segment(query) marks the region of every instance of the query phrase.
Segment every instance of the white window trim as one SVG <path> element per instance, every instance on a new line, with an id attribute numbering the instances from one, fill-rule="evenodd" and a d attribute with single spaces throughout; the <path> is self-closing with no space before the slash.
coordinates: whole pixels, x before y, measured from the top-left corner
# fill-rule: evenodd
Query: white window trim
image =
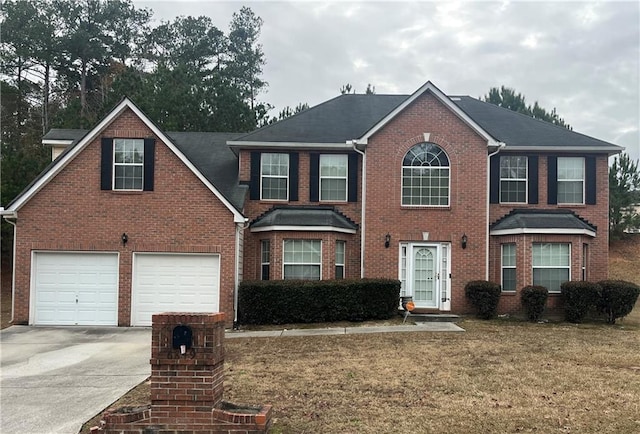
<path id="1" fill-rule="evenodd" d="M 512 293 L 517 290 L 517 279 L 516 282 L 516 288 L 507 290 L 504 289 L 504 269 L 512 269 L 517 270 L 517 248 L 515 243 L 505 243 L 501 245 L 501 286 L 502 292 Z M 504 247 L 508 245 L 514 247 L 514 259 L 516 263 L 512 266 L 508 266 L 504 264 Z"/>
<path id="2" fill-rule="evenodd" d="M 557 199 L 558 205 L 584 205 L 586 192 L 585 190 L 586 186 L 586 173 L 585 158 L 583 157 L 557 157 L 558 172 L 556 181 L 557 183 L 556 190 L 557 190 L 556 194 L 559 195 L 559 187 L 562 182 L 576 182 L 578 181 L 582 183 L 582 202 L 561 202 Z M 560 171 L 559 168 L 559 163 L 561 159 L 574 159 L 579 158 L 582 160 L 582 178 L 570 179 L 560 179 L 559 176 Z"/>
<path id="3" fill-rule="evenodd" d="M 515 157 L 522 157 L 526 159 L 525 172 L 525 178 L 503 178 L 502 176 L 501 165 L 500 167 L 499 196 L 501 204 L 527 204 L 529 199 L 528 198 L 528 181 L 529 169 L 528 167 L 529 159 L 527 156 L 517 155 L 511 155 L 507 156 L 500 156 L 500 159 L 504 158 Z M 524 201 L 502 201 L 502 181 L 511 181 L 524 182 L 525 188 L 525 196 Z"/>
<path id="4" fill-rule="evenodd" d="M 113 140 L 112 167 L 112 191 L 144 191 L 144 152 L 145 148 L 144 143 L 144 139 L 132 138 L 114 138 Z M 117 163 L 116 160 L 116 142 L 121 140 L 127 140 L 140 141 L 142 144 L 142 163 L 125 163 L 127 162 Z M 142 167 L 141 188 L 116 188 L 116 166 L 127 167 Z"/>
<path id="5" fill-rule="evenodd" d="M 349 169 L 348 156 L 345 154 L 321 154 L 319 157 L 319 166 L 318 170 L 319 178 L 318 190 L 319 202 L 347 202 L 348 196 L 348 181 Z M 339 156 L 343 157 L 346 163 L 346 172 L 345 176 L 322 176 L 322 163 L 323 157 L 327 157 L 332 155 L 332 157 Z M 345 183 L 344 198 L 342 199 L 322 199 L 322 183 L 323 179 L 337 179 L 339 180 L 344 179 Z"/>
<path id="6" fill-rule="evenodd" d="M 285 265 L 308 265 L 319 266 L 320 271 L 319 276 L 319 280 L 322 280 L 322 272 L 323 244 L 323 240 L 313 239 L 297 239 L 284 239 L 282 242 L 282 266 L 281 275 L 283 280 L 286 280 L 285 273 Z M 318 241 L 320 244 L 320 263 L 307 263 L 297 262 L 293 263 L 289 262 L 285 262 L 285 241 L 295 241 L 299 240 L 314 241 Z"/>
<path id="7" fill-rule="evenodd" d="M 534 279 L 534 269 L 568 269 L 568 280 L 566 281 L 571 281 L 571 265 L 572 251 L 572 247 L 571 243 L 565 242 L 537 242 L 532 244 L 531 251 L 531 273 L 532 284 L 535 284 Z M 566 266 L 535 266 L 533 262 L 533 244 L 562 244 L 568 246 L 568 254 L 569 264 Z M 549 293 L 558 294 L 562 292 L 559 290 L 552 290 L 548 288 Z"/>
<path id="8" fill-rule="evenodd" d="M 289 177 L 290 173 L 290 167 L 291 161 L 288 153 L 276 153 L 270 152 L 272 153 L 260 153 L 260 200 L 265 201 L 275 201 L 282 202 L 289 201 L 289 197 L 290 181 Z M 267 175 L 263 174 L 263 159 L 265 155 L 287 155 L 287 176 L 277 175 Z M 279 179 L 286 178 L 286 198 L 275 198 L 277 199 L 263 197 L 263 178 L 275 178 Z"/>

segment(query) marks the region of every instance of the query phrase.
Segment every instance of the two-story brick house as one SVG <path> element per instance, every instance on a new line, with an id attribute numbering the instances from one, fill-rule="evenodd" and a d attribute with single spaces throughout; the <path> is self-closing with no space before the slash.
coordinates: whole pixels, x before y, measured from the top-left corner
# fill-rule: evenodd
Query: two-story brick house
<path id="1" fill-rule="evenodd" d="M 14 323 L 93 323 L 85 318 L 103 310 L 107 324 L 146 325 L 150 311 L 213 310 L 235 312 L 237 284 L 244 279 L 316 279 L 380 277 L 401 279 L 403 295 L 412 295 L 418 308 L 431 312 L 468 312 L 463 287 L 470 280 L 487 279 L 502 283 L 501 312 L 519 310 L 518 290 L 528 284 L 542 284 L 557 294 L 561 281 L 607 278 L 608 243 L 608 156 L 622 151 L 621 147 L 464 96 L 450 98 L 429 82 L 411 95 L 343 95 L 247 135 L 221 135 L 213 133 L 169 133 L 161 131 L 127 99 L 89 132 L 58 130 L 45 135 L 44 143 L 67 148 L 37 180 L 2 213 L 16 228 Z M 83 291 L 83 275 L 100 282 L 105 268 L 103 287 Z M 99 299 L 109 300 L 106 308 L 99 308 Z M 555 306 L 560 297 L 552 296 L 550 303 Z"/>

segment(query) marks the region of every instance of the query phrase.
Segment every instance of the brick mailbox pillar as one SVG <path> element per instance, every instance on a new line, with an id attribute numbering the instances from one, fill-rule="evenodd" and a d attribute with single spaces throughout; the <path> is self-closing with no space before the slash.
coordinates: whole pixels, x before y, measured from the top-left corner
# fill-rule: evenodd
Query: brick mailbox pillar
<path id="1" fill-rule="evenodd" d="M 271 405 L 238 405 L 223 401 L 224 329 L 224 313 L 165 313 L 153 315 L 152 322 L 151 375 L 151 405 L 145 408 L 131 409 L 107 409 L 103 415 L 104 426 L 95 428 L 108 434 L 240 434 L 265 434 L 271 425 Z"/>
<path id="2" fill-rule="evenodd" d="M 151 424 L 211 423 L 211 411 L 221 403 L 223 391 L 224 339 L 224 313 L 201 314 L 166 313 L 153 315 L 151 359 Z M 190 341 L 182 343 L 181 338 Z"/>

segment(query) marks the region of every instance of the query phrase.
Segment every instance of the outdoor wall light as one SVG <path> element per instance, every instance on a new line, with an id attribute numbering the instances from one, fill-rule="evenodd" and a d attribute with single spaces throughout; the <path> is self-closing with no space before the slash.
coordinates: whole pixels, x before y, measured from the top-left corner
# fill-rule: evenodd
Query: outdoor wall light
<path id="1" fill-rule="evenodd" d="M 462 249 L 466 249 L 467 245 L 468 238 L 467 238 L 466 234 L 463 234 L 461 240 L 461 245 Z"/>
<path id="2" fill-rule="evenodd" d="M 385 242 L 384 244 L 385 248 L 389 248 L 391 239 L 391 237 L 389 233 L 388 232 L 385 236 Z"/>
<path id="3" fill-rule="evenodd" d="M 127 244 L 128 240 L 128 235 L 125 233 L 123 233 L 121 237 L 121 239 L 123 246 Z"/>

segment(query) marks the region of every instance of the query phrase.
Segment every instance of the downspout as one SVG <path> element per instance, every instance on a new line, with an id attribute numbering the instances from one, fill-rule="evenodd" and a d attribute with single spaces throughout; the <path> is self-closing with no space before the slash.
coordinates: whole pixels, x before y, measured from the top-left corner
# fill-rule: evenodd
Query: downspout
<path id="1" fill-rule="evenodd" d="M 236 330 L 239 328 L 238 321 L 238 292 L 240 281 L 240 255 L 241 239 L 242 237 L 242 244 L 244 241 L 243 231 L 248 227 L 248 223 L 249 219 L 246 217 L 244 223 L 236 223 L 236 234 L 235 238 L 236 242 L 235 249 L 235 262 L 234 293 L 233 306 L 234 312 L 233 329 Z M 244 252 L 244 246 L 242 246 L 243 250 Z"/>
<path id="2" fill-rule="evenodd" d="M 352 140 L 347 142 L 347 143 L 352 145 L 354 151 L 362 156 L 362 174 L 361 197 L 361 240 L 360 251 L 361 259 L 360 263 L 361 273 L 361 278 L 365 278 L 365 264 L 364 260 L 365 250 L 365 237 L 366 205 L 366 160 L 366 153 L 357 149 L 358 140 Z"/>
<path id="3" fill-rule="evenodd" d="M 489 280 L 489 267 L 490 235 L 489 231 L 490 217 L 490 197 L 491 193 L 490 189 L 491 185 L 491 165 L 490 163 L 491 157 L 499 153 L 506 145 L 504 142 L 499 142 L 497 150 L 495 152 L 488 154 L 487 161 L 487 186 L 486 190 L 487 194 L 486 209 L 486 232 L 485 255 L 486 260 L 485 269 L 485 280 Z"/>
<path id="4" fill-rule="evenodd" d="M 13 230 L 12 263 L 12 294 L 11 317 L 12 324 L 14 320 L 16 294 L 15 293 L 16 267 L 16 239 L 17 227 L 15 219 L 17 219 L 17 215 L 13 215 L 9 216 L 5 216 L 4 218 L 7 222 L 13 226 Z M 12 218 L 14 221 L 9 220 Z"/>

